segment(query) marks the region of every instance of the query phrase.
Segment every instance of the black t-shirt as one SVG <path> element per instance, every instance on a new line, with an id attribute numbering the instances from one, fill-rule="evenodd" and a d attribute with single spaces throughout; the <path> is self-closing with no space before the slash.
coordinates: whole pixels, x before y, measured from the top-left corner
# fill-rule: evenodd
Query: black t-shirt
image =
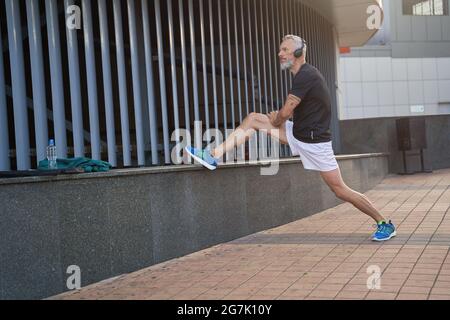
<path id="1" fill-rule="evenodd" d="M 331 100 L 330 93 L 325 80 L 321 73 L 312 65 L 305 63 L 294 77 L 290 94 L 291 94 L 301 99 L 301 104 L 294 109 L 294 119 L 293 134 L 296 139 L 306 143 L 319 143 L 331 141 L 331 132 L 330 128 L 331 116 Z"/>

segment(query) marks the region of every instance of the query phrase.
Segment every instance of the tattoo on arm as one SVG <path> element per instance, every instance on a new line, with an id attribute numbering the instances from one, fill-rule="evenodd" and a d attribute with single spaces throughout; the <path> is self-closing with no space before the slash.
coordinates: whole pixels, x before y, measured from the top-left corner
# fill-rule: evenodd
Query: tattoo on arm
<path id="1" fill-rule="evenodd" d="M 272 124 L 277 127 L 281 126 L 283 123 L 291 117 L 295 108 L 300 104 L 301 100 L 301 99 L 293 95 L 288 95 L 287 99 L 283 108 L 279 111 L 275 120 Z"/>
<path id="2" fill-rule="evenodd" d="M 290 112 L 290 116 L 292 116 L 293 113 L 295 108 L 300 104 L 301 100 L 299 97 L 293 95 L 289 95 L 286 101 L 286 106 Z"/>
<path id="3" fill-rule="evenodd" d="M 292 104 L 290 105 L 297 106 L 301 101 L 301 99 L 293 95 L 289 95 L 287 99 L 287 103 Z"/>

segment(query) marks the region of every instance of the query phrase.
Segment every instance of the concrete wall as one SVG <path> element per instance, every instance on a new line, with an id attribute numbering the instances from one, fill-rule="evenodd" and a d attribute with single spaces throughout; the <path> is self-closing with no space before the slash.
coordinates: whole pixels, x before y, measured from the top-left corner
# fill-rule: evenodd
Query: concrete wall
<path id="1" fill-rule="evenodd" d="M 298 159 L 281 160 L 280 172 L 274 176 L 260 176 L 260 165 L 244 165 L 225 166 L 213 172 L 190 166 L 140 169 L 131 171 L 121 170 L 100 174 L 0 180 L 0 257 L 0 299 L 32 299 L 43 298 L 66 291 L 67 267 L 74 264 L 80 267 L 82 286 L 143 268 L 170 259 L 188 254 L 211 246 L 294 221 L 334 206 L 340 203 L 321 180 L 318 173 L 305 171 Z M 340 157 L 339 161 L 344 178 L 350 186 L 362 192 L 369 190 L 383 179 L 387 173 L 387 157 L 382 155 L 368 155 L 360 157 Z"/>
<path id="2" fill-rule="evenodd" d="M 349 154 L 373 152 L 385 152 L 390 154 L 389 159 L 389 171 L 392 173 L 398 173 L 403 172 L 403 160 L 402 153 L 398 150 L 396 124 L 396 118 L 387 118 L 385 119 L 370 119 L 341 121 L 341 141 L 343 153 Z M 433 116 L 425 117 L 426 121 L 426 130 L 428 147 L 424 152 L 425 167 L 429 169 L 441 169 L 450 167 L 450 115 L 445 116 Z M 407 157 L 407 167 L 412 171 L 417 171 L 421 169 L 420 161 L 420 157 L 416 156 Z M 412 151 L 407 154 L 414 154 L 418 151 Z"/>
<path id="3" fill-rule="evenodd" d="M 397 59 L 389 57 L 362 57 L 341 57 L 340 62 L 340 68 L 339 77 L 341 101 L 340 110 L 340 120 L 391 117 L 395 116 L 430 115 L 450 115 L 450 58 L 423 58 Z M 416 105 L 424 108 L 417 108 Z"/>

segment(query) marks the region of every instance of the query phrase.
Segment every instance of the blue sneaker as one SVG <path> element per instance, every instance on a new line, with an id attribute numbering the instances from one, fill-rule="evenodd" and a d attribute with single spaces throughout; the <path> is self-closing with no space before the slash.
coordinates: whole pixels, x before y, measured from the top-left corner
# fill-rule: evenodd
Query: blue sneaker
<path id="1" fill-rule="evenodd" d="M 213 157 L 212 156 L 208 150 L 204 149 L 197 149 L 193 147 L 186 147 L 185 149 L 187 153 L 188 153 L 198 162 L 210 170 L 214 170 L 217 168 L 217 164 L 218 160 Z"/>
<path id="2" fill-rule="evenodd" d="M 383 222 L 382 224 L 378 224 L 377 226 L 377 230 L 373 236 L 373 241 L 386 241 L 390 239 L 395 236 L 396 236 L 396 229 L 394 225 L 393 225 L 391 221 L 388 223 Z"/>

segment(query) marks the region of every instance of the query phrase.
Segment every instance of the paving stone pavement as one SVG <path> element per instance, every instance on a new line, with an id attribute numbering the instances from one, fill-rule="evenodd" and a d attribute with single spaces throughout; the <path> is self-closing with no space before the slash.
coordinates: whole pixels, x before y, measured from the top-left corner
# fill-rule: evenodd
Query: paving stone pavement
<path id="1" fill-rule="evenodd" d="M 56 296 L 48 299 L 99 299 L 116 300 L 120 299 L 147 300 L 211 300 L 338 299 L 446 299 L 450 299 L 450 169 L 427 174 L 418 174 L 411 176 L 389 176 L 373 189 L 366 194 L 385 217 L 392 219 L 398 229 L 398 236 L 385 243 L 372 242 L 370 238 L 374 231 L 373 221 L 349 204 L 343 204 L 289 224 L 254 234 L 129 274 L 124 275 Z"/>

